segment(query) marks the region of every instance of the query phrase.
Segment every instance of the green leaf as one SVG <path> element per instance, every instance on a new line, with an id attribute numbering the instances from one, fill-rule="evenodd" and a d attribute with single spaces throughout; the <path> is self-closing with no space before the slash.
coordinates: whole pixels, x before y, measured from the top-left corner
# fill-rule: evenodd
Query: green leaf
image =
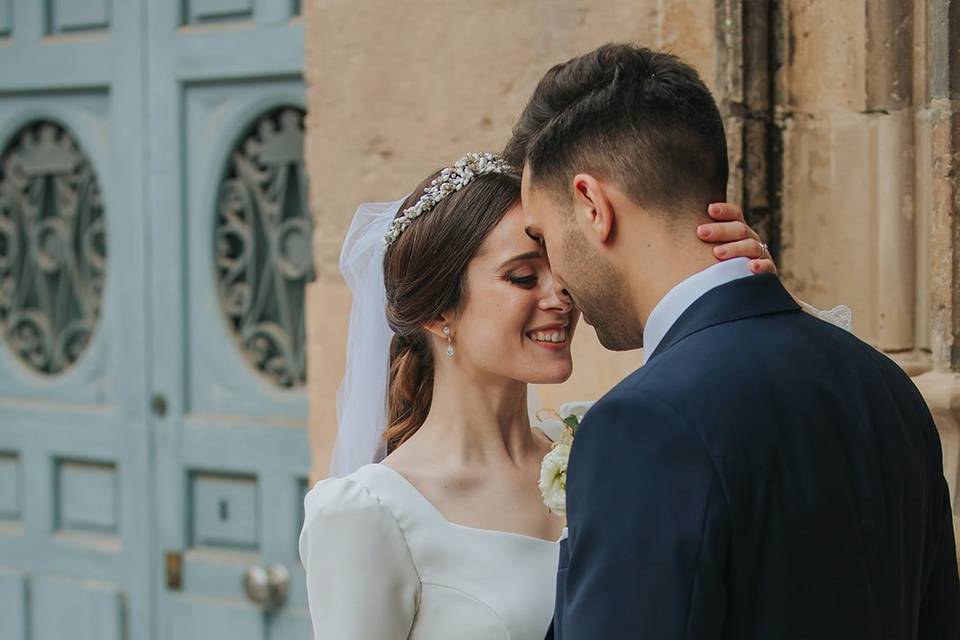
<path id="1" fill-rule="evenodd" d="M 579 419 L 574 415 L 570 415 L 564 418 L 563 417 L 563 422 L 569 427 L 574 435 L 575 436 L 577 431 L 579 427 Z"/>

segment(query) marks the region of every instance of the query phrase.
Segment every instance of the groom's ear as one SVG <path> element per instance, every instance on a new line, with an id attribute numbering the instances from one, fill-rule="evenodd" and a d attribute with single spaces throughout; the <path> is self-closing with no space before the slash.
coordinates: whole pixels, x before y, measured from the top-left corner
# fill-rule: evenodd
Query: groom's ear
<path id="1" fill-rule="evenodd" d="M 601 182 L 589 174 L 581 173 L 574 176 L 572 183 L 574 196 L 573 201 L 573 210 L 577 225 L 601 245 L 608 245 L 613 239 L 616 221 L 615 211 L 608 193 L 609 186 Z"/>

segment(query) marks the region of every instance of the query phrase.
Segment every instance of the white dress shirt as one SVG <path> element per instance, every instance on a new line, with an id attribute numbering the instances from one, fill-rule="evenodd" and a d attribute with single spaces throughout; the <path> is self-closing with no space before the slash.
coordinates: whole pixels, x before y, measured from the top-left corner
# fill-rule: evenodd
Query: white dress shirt
<path id="1" fill-rule="evenodd" d="M 719 286 L 754 274 L 749 268 L 749 258 L 737 258 L 718 263 L 685 279 L 670 290 L 658 303 L 650 314 L 644 327 L 643 340 L 644 344 L 643 363 L 651 356 L 673 325 L 694 302 L 711 290 Z"/>

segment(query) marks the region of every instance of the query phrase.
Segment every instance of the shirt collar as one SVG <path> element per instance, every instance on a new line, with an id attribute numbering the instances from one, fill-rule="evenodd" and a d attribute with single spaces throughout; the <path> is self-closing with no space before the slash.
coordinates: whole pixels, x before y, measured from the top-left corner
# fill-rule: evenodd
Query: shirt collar
<path id="1" fill-rule="evenodd" d="M 643 335 L 643 363 L 655 352 L 655 350 L 672 326 L 695 301 L 714 288 L 738 279 L 754 275 L 749 268 L 749 258 L 736 258 L 715 264 L 685 279 L 672 288 L 656 305 L 645 323 Z"/>

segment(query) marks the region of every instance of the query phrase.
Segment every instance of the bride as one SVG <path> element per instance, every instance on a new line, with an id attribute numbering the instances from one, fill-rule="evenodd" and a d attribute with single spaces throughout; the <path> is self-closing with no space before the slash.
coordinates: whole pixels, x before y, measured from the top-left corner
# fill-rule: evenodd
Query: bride
<path id="1" fill-rule="evenodd" d="M 315 637 L 342 640 L 463 640 L 486 639 L 542 640 L 552 618 L 559 539 L 565 522 L 545 509 L 537 486 L 541 460 L 553 444 L 546 432 L 530 427 L 528 385 L 564 382 L 572 372 L 570 345 L 579 315 L 566 297 L 556 291 L 546 254 L 524 231 L 518 178 L 497 155 L 470 153 L 453 166 L 430 176 L 409 196 L 400 202 L 361 205 L 344 244 L 340 266 L 354 293 L 346 375 L 339 399 L 339 431 L 331 477 L 316 484 L 305 499 L 305 523 L 299 540 Z M 764 250 L 753 230 L 730 223 L 709 225 L 715 240 L 728 240 L 729 258 L 757 258 Z M 742 220 L 742 212 L 730 205 L 711 205 L 711 215 L 717 220 Z M 753 260 L 753 271 L 776 271 L 771 260 Z"/>

